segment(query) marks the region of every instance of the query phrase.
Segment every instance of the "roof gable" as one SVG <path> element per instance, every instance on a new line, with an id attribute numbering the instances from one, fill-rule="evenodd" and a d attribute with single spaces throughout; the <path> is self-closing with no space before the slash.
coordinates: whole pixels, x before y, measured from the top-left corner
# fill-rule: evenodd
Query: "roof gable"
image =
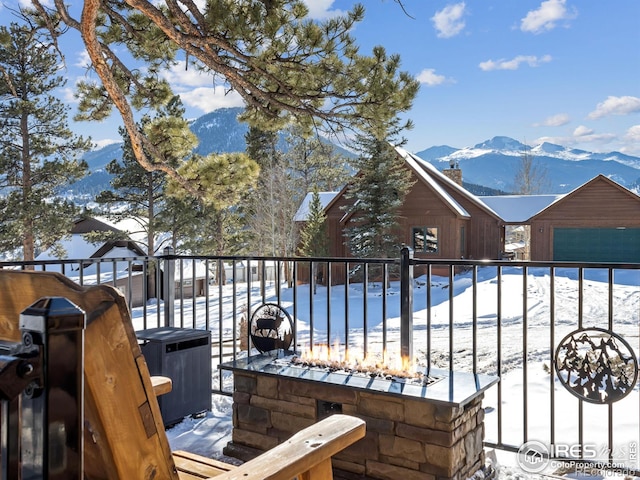
<path id="1" fill-rule="evenodd" d="M 421 176 L 428 184 L 436 187 L 443 200 L 448 202 L 451 208 L 459 208 L 463 210 L 468 218 L 471 216 L 458 200 L 463 198 L 470 202 L 483 211 L 496 219 L 501 219 L 499 215 L 478 197 L 474 195 L 442 173 L 434 166 L 430 163 L 411 153 L 401 148 L 397 147 L 396 149 L 410 165 L 414 170 L 417 166 Z M 451 189 L 455 194 L 449 194 L 446 190 Z"/>
<path id="2" fill-rule="evenodd" d="M 396 146 L 395 149 L 398 154 L 405 162 L 408 168 L 417 176 L 421 183 L 428 186 L 443 202 L 456 215 L 462 218 L 471 218 L 470 214 L 458 200 L 444 188 L 444 185 L 452 190 L 461 197 L 472 203 L 491 216 L 497 219 L 501 219 L 499 215 L 494 211 L 479 198 L 472 194 L 439 171 L 434 166 L 402 148 Z M 331 199 L 325 207 L 325 213 L 327 213 L 337 205 L 343 198 L 348 189 L 349 185 L 347 185 Z M 350 214 L 346 212 L 339 221 L 343 223 L 349 218 Z"/>
<path id="3" fill-rule="evenodd" d="M 464 218 L 470 218 L 470 215 L 463 206 L 459 204 L 456 200 L 443 189 L 441 185 L 432 178 L 411 154 L 403 149 L 397 147 L 396 149 L 407 165 L 415 174 L 421 183 L 425 185 L 432 190 L 455 215 Z"/>
<path id="4" fill-rule="evenodd" d="M 640 209 L 640 197 L 628 189 L 607 177 L 600 174 L 572 191 L 564 195 L 556 201 L 552 203 L 544 209 L 532 216 L 529 221 L 538 219 L 574 202 L 577 198 L 586 193 L 590 190 L 602 186 L 609 190 L 620 193 L 629 198 L 629 200 L 637 202 Z M 612 208 L 609 204 L 601 205 L 605 209 Z M 589 212 L 590 216 L 593 212 Z"/>

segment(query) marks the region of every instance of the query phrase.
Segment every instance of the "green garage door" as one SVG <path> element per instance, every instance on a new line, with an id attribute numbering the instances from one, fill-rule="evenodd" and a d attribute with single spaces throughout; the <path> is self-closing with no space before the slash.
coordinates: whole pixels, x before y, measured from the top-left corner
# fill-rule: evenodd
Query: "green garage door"
<path id="1" fill-rule="evenodd" d="M 606 262 L 620 262 L 633 263 L 640 262 L 640 228 L 628 228 L 622 229 L 612 228 L 555 228 L 553 242 L 554 261 Z"/>

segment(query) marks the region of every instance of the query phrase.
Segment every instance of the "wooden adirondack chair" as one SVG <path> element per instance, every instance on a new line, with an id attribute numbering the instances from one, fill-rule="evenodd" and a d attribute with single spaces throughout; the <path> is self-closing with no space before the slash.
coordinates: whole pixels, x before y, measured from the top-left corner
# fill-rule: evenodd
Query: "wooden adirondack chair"
<path id="1" fill-rule="evenodd" d="M 85 311 L 87 319 L 85 334 L 85 429 L 84 433 L 85 479 L 165 479 L 188 480 L 214 477 L 218 480 L 289 480 L 297 476 L 299 480 L 332 480 L 331 457 L 365 435 L 365 426 L 363 420 L 343 415 L 334 415 L 298 433 L 287 441 L 239 467 L 185 452 L 171 452 L 156 397 L 157 392 L 167 391 L 167 382 L 159 381 L 155 391 L 145 360 L 138 344 L 124 297 L 114 288 L 107 286 L 81 287 L 62 275 L 46 272 L 23 272 L 2 270 L 0 274 L 0 339 L 19 341 L 18 319 L 20 312 L 42 297 L 65 297 Z"/>

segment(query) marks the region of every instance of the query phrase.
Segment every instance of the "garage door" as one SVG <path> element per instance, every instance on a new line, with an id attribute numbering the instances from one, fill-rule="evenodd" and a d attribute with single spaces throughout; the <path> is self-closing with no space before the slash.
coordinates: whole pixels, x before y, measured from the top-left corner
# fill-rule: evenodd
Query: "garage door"
<path id="1" fill-rule="evenodd" d="M 555 228 L 553 242 L 554 261 L 606 262 L 618 262 L 635 263 L 640 262 L 640 228 L 613 229 L 609 228 Z"/>

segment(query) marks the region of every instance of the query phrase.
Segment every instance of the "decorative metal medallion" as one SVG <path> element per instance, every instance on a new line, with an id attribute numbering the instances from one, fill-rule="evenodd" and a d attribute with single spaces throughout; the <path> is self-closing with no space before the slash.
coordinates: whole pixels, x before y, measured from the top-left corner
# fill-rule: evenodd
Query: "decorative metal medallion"
<path id="1" fill-rule="evenodd" d="M 270 303 L 266 303 L 257 308 L 252 315 L 250 323 L 250 335 L 252 343 L 257 350 L 262 353 L 279 349 L 288 350 L 291 345 L 293 338 L 293 323 L 288 312 L 278 305 Z"/>
<path id="2" fill-rule="evenodd" d="M 570 393 L 587 402 L 598 404 L 609 404 L 620 400 L 633 390 L 638 376 L 638 362 L 631 345 L 620 336 L 609 330 L 594 327 L 575 330 L 562 339 L 555 352 L 555 370 L 561 382 Z"/>

